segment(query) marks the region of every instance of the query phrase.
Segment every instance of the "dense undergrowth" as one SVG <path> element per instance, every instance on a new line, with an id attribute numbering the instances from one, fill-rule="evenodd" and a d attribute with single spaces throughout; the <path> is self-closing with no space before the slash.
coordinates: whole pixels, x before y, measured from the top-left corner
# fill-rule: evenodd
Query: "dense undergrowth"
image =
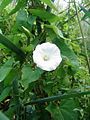
<path id="1" fill-rule="evenodd" d="M 57 7 L 54 6 L 54 1 L 48 0 L 17 0 L 12 2 L 12 0 L 1 0 L 0 7 L 0 112 L 0 120 L 44 120 L 90 120 L 90 43 L 89 39 L 90 35 L 89 29 L 90 25 L 90 12 L 89 10 L 90 4 L 89 0 L 87 0 L 79 4 L 74 0 L 69 1 L 67 9 L 58 11 Z M 46 43 L 44 42 L 49 42 L 53 43 L 57 45 L 61 52 L 62 60 L 61 64 L 57 68 L 56 70 L 48 72 L 41 69 L 37 67 L 33 60 L 33 52 L 38 44 Z"/>

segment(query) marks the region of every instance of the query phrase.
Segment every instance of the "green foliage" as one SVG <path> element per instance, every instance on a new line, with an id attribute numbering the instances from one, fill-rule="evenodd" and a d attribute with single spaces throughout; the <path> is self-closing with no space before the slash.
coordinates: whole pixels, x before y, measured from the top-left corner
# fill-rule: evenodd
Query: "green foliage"
<path id="1" fill-rule="evenodd" d="M 42 20 L 51 22 L 51 23 L 59 20 L 59 17 L 53 14 L 48 12 L 43 9 L 29 9 L 29 12 L 36 16 L 40 17 Z M 43 15 L 44 13 L 44 17 Z"/>
<path id="2" fill-rule="evenodd" d="M 9 120 L 1 111 L 0 113 L 0 120 Z"/>
<path id="3" fill-rule="evenodd" d="M 9 73 L 11 71 L 13 62 L 14 61 L 12 57 L 11 59 L 10 59 L 7 61 L 6 62 L 0 69 L 0 82 L 2 82 Z M 4 73 L 4 74 L 3 75 L 3 73 Z"/>
<path id="4" fill-rule="evenodd" d="M 9 95 L 10 91 L 10 87 L 6 87 L 2 92 L 0 96 L 0 103 L 2 101 Z"/>
<path id="5" fill-rule="evenodd" d="M 43 2 L 47 4 L 48 6 L 57 11 L 57 10 L 55 6 L 51 0 L 40 0 Z"/>
<path id="6" fill-rule="evenodd" d="M 90 11 L 85 9 L 84 7 L 80 5 L 81 10 L 85 13 L 85 16 L 84 15 L 83 19 L 86 17 L 89 17 L 90 19 Z"/>
<path id="7" fill-rule="evenodd" d="M 4 45 L 14 52 L 18 54 L 17 55 L 23 59 L 24 57 L 25 59 L 25 55 L 23 51 L 15 46 L 15 45 L 2 35 L 0 33 L 0 43 Z"/>
<path id="8" fill-rule="evenodd" d="M 71 51 L 67 45 L 66 45 L 62 39 L 60 40 L 56 38 L 56 40 L 55 38 L 53 42 L 60 48 L 60 49 L 63 56 L 65 56 L 71 61 L 72 65 L 77 66 L 75 67 L 79 67 L 79 63 L 78 62 L 77 57 L 72 50 Z"/>
<path id="9" fill-rule="evenodd" d="M 51 114 L 52 118 L 54 118 L 54 120 L 77 120 L 78 118 L 78 114 L 76 110 L 74 109 L 78 107 L 77 106 L 74 100 L 72 99 L 69 100 L 65 100 L 60 102 L 62 103 L 58 105 L 56 104 L 55 106 L 55 103 L 50 103 L 48 107 L 46 108 Z"/>
<path id="10" fill-rule="evenodd" d="M 8 14 L 11 15 L 12 15 L 22 8 L 26 5 L 27 0 L 22 0 L 24 1 L 20 0 L 19 0 L 17 4 L 13 10 Z"/>
<path id="11" fill-rule="evenodd" d="M 12 0 L 3 0 L 0 6 L 0 11 L 4 9 L 8 4 L 10 4 Z"/>
<path id="12" fill-rule="evenodd" d="M 0 112 L 0 120 L 42 120 L 85 120 L 90 120 L 90 75 L 88 66 L 87 61 L 86 53 L 84 47 L 87 48 L 87 53 L 90 58 L 90 51 L 88 43 L 84 46 L 83 41 L 83 37 L 87 38 L 89 42 L 89 37 L 86 33 L 80 34 L 84 29 L 82 28 L 80 20 L 85 20 L 90 17 L 90 13 L 85 6 L 88 5 L 80 5 L 75 7 L 75 3 L 71 2 L 68 10 L 61 11 L 58 15 L 58 11 L 52 0 L 15 0 L 17 1 L 9 0 L 2 0 L 0 3 L 0 30 L 2 31 L 0 34 L 0 110 L 3 112 Z M 50 72 L 44 71 L 37 67 L 33 60 L 33 52 L 35 48 L 38 44 L 44 43 L 49 42 L 56 44 L 61 51 L 62 61 L 56 70 Z M 82 18 L 81 10 L 86 15 Z M 76 7 L 80 7 L 80 10 L 76 9 Z M 80 28 L 83 30 L 80 32 Z M 77 22 L 77 17 L 79 17 Z"/>
<path id="13" fill-rule="evenodd" d="M 28 87 L 29 83 L 31 83 L 39 79 L 41 75 L 43 72 L 43 71 L 37 68 L 38 69 L 32 70 L 33 69 L 29 66 L 31 65 L 26 64 L 28 65 L 24 65 L 24 67 L 22 69 L 22 84 L 25 88 L 26 90 Z"/>

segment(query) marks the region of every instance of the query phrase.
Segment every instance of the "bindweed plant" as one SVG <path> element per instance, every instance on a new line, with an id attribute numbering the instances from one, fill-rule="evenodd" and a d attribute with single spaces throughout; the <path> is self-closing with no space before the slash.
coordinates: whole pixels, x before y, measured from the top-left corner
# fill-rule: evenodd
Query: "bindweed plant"
<path id="1" fill-rule="evenodd" d="M 67 9 L 63 10 L 57 8 L 54 3 L 54 0 L 1 0 L 0 5 L 0 120 L 62 120 L 90 120 L 90 62 L 89 36 L 87 36 L 85 29 L 83 29 L 83 21 L 87 23 L 85 27 L 89 26 L 90 12 L 88 8 L 90 5 L 88 0 L 80 3 L 74 0 L 69 0 L 67 3 Z"/>

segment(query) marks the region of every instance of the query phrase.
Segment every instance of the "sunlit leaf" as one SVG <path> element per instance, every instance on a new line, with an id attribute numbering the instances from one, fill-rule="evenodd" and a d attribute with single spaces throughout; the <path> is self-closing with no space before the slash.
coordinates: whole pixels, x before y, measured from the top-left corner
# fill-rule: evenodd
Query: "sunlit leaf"
<path id="1" fill-rule="evenodd" d="M 53 14 L 48 12 L 43 9 L 29 9 L 29 12 L 34 15 L 40 17 L 42 20 L 51 22 L 55 22 L 59 20 L 59 17 Z"/>
<path id="2" fill-rule="evenodd" d="M 0 11 L 4 9 L 8 4 L 10 4 L 12 0 L 3 0 L 0 6 Z"/>
<path id="3" fill-rule="evenodd" d="M 11 15 L 12 15 L 22 8 L 26 5 L 27 0 L 19 0 L 17 4 L 13 10 L 8 14 Z"/>

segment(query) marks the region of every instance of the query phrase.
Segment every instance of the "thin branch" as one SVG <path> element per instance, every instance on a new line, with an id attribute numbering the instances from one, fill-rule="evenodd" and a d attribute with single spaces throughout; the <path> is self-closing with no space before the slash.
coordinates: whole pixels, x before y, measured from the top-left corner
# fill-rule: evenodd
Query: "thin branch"
<path id="1" fill-rule="evenodd" d="M 77 8 L 75 0 L 74 0 L 74 4 L 76 12 L 78 22 L 81 34 L 83 39 L 82 39 L 84 47 L 84 49 L 86 57 L 87 64 L 89 73 L 90 73 L 90 63 L 88 53 L 86 41 L 85 42 L 84 36 L 81 25 L 79 17 Z"/>
<path id="2" fill-rule="evenodd" d="M 85 20 L 83 21 L 90 25 L 90 23 L 87 21 Z"/>
<path id="3" fill-rule="evenodd" d="M 62 24 L 66 24 L 69 20 L 71 20 L 78 15 L 77 14 L 76 12 L 73 16 L 72 16 Z M 84 6 L 87 7 L 90 5 L 90 1 L 87 5 Z M 83 10 L 81 9 L 77 11 L 79 13 Z"/>

